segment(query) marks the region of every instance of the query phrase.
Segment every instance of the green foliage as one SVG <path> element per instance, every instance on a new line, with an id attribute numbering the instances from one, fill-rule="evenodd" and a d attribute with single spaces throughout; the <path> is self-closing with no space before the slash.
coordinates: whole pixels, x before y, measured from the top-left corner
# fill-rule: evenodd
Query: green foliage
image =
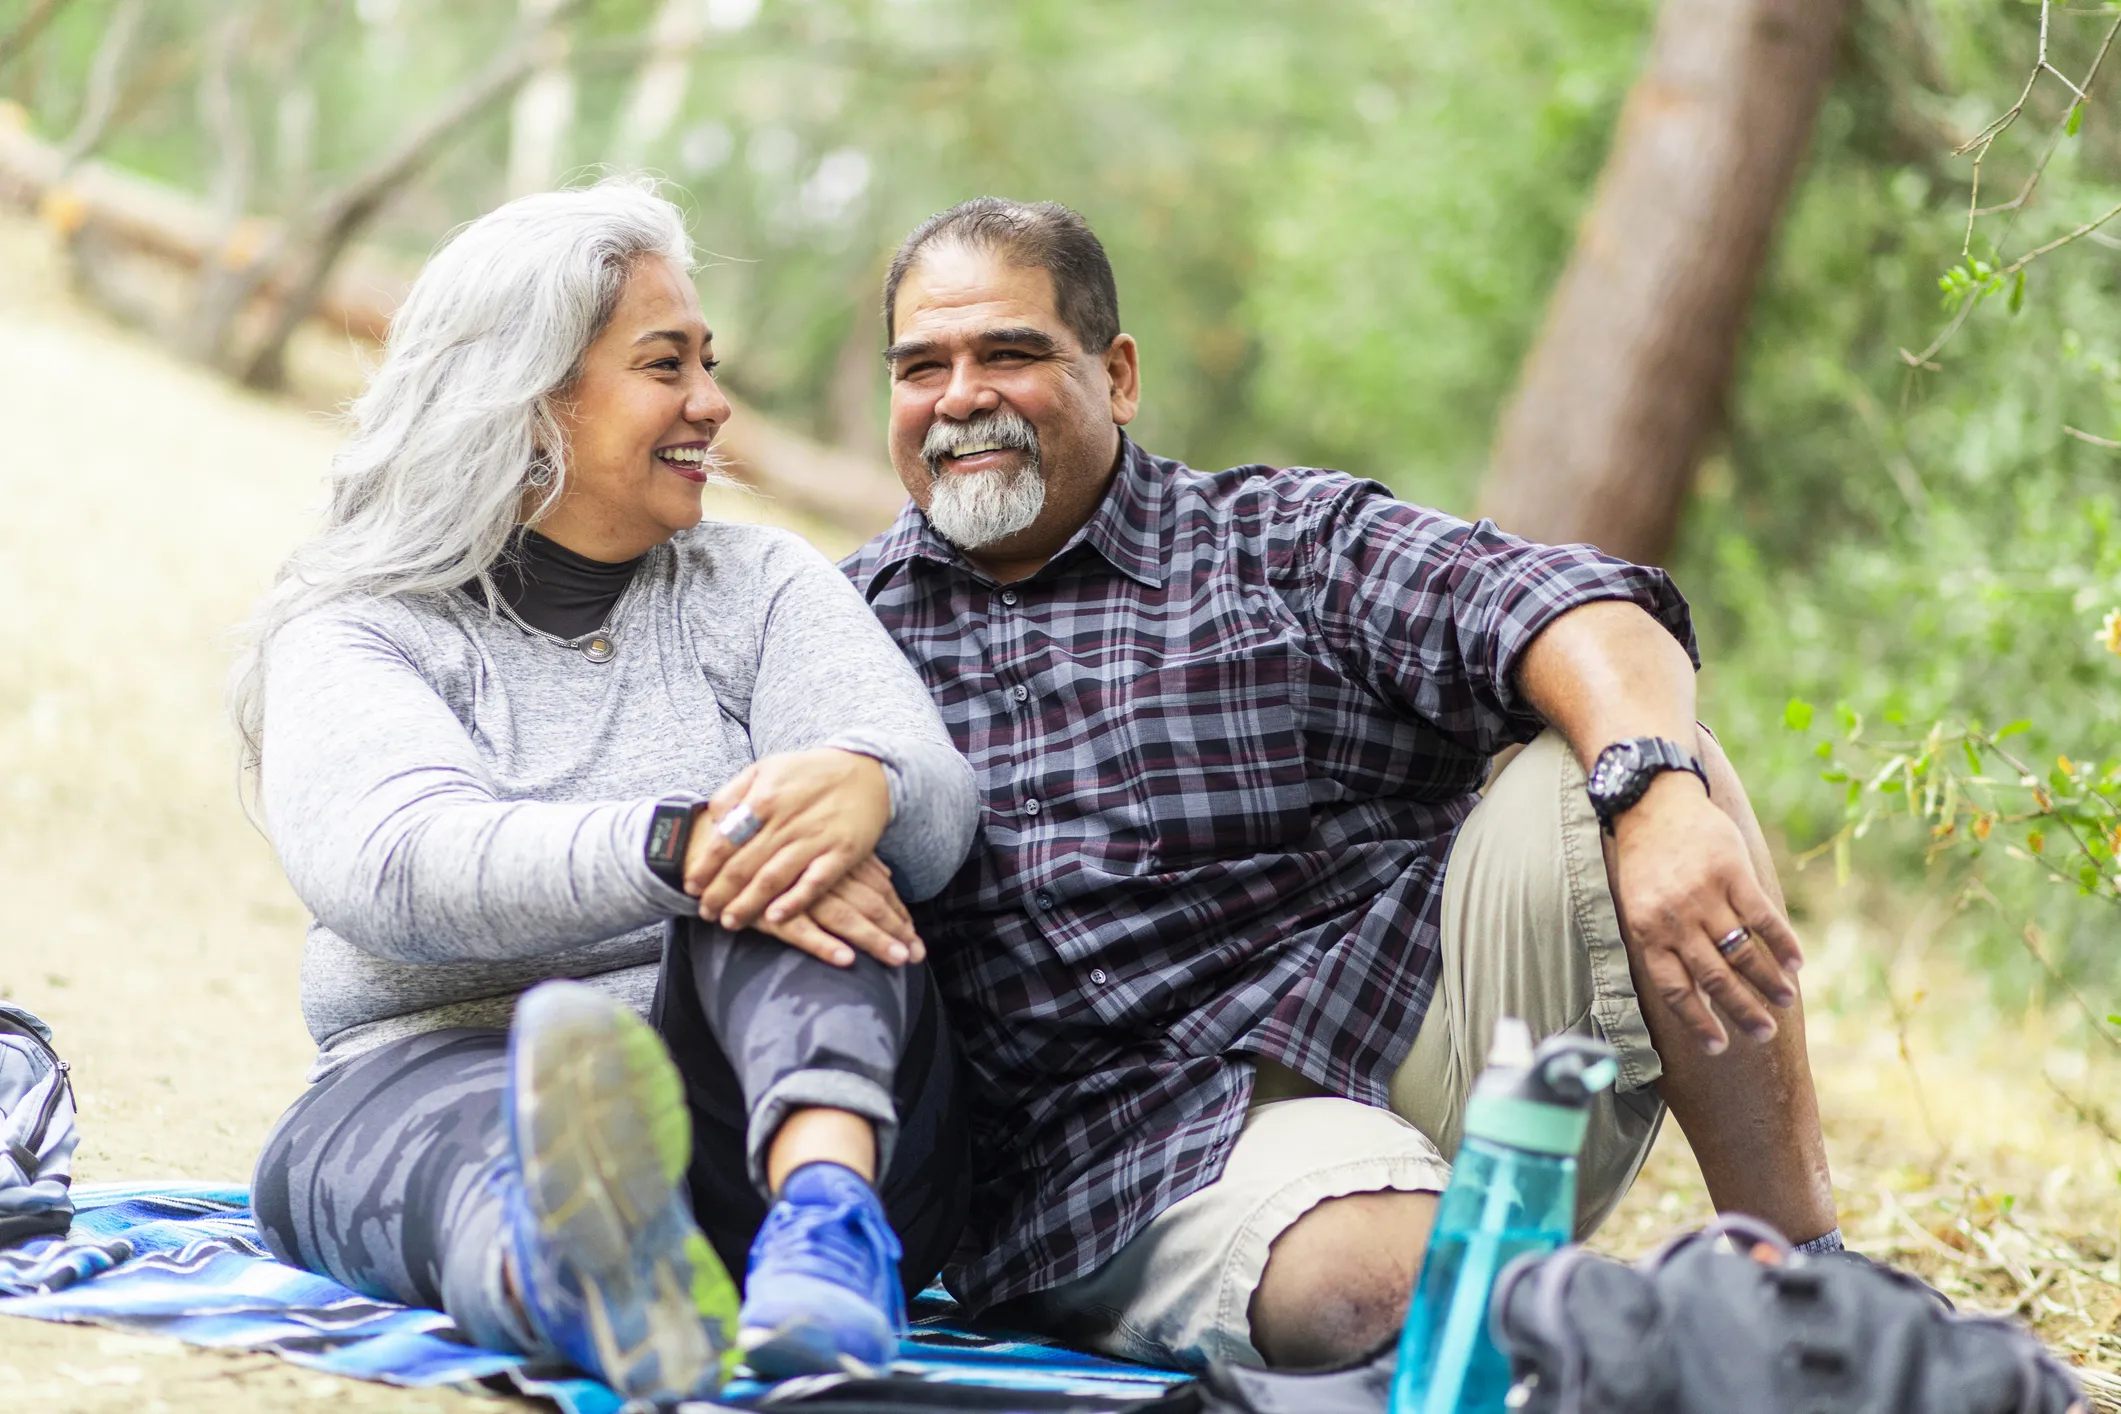
<path id="1" fill-rule="evenodd" d="M 700 283 L 738 391 L 823 435 L 873 446 L 881 416 L 879 273 L 892 242 L 930 211 L 979 192 L 1063 200 L 1087 213 L 1114 255 L 1127 327 L 1143 341 L 1148 400 L 1138 432 L 1150 445 L 1205 465 L 1264 459 L 1345 466 L 1447 509 L 1467 510 L 1498 411 L 1563 262 L 1648 36 L 1653 0 L 1255 0 L 1240 6 L 1157 0 L 716 0 L 676 118 L 644 151 L 623 153 L 620 127 L 660 0 L 603 0 L 577 34 L 569 63 L 578 91 L 563 166 L 583 168 L 629 156 L 685 186 L 701 243 L 719 256 Z M 1928 723 L 2030 720 L 2025 758 L 2107 761 L 2121 748 L 2121 660 L 2112 653 L 2121 582 L 2121 435 L 2121 269 L 2102 230 L 2027 263 L 2025 256 L 2121 205 L 2121 56 L 2084 102 L 2049 75 L 2012 124 L 1998 125 L 2033 70 L 2040 8 L 1975 0 L 1864 0 L 1753 318 L 1721 445 L 1706 468 L 1672 569 L 1694 603 L 1705 655 L 1704 710 L 1741 762 L 1762 815 L 1796 845 L 1856 838 L 1847 793 L 1906 804 L 1908 777 L 1857 769 L 1849 744 L 1815 738 L 1810 702 L 1831 702 L 1896 737 L 1927 742 Z M 257 6 L 241 86 L 259 160 L 251 205 L 267 213 L 346 174 L 477 66 L 517 21 L 519 0 L 290 0 Z M 194 88 L 205 34 L 233 0 L 155 0 L 112 157 L 203 192 L 218 170 Z M 2121 980 L 2110 909 L 2029 869 L 1994 868 L 1994 849 L 1973 861 L 2000 907 L 1967 918 L 1970 942 L 2001 966 L 2022 966 L 2016 922 L 2037 914 L 2064 970 Z M 379 235 L 414 260 L 446 229 L 505 196 L 508 115 L 491 113 L 386 214 Z M 99 34 L 120 0 L 74 0 L 34 54 L 0 77 L 47 134 L 74 122 Z M 2116 11 L 2054 8 L 2050 60 L 2081 77 Z M 1869 867 L 1944 868 L 1923 828 L 1887 829 L 1880 815 L 1861 841 Z M 1983 135 L 1979 219 L 1968 221 L 1972 158 L 1952 150 Z M 1953 740 L 1994 750 L 1970 724 Z"/>
<path id="2" fill-rule="evenodd" d="M 1254 408 L 1263 438 L 1282 458 L 1357 468 L 1433 505 L 1468 506 L 1488 448 L 1499 400 L 1508 388 L 1572 244 L 1577 218 L 1603 159 L 1621 101 L 1642 60 L 1652 6 L 1637 0 L 1560 4 L 1490 3 L 1420 6 L 1419 29 L 1390 46 L 1390 68 L 1372 58 L 1353 93 L 1366 122 L 1361 130 L 1310 135 L 1289 153 L 1287 185 L 1261 229 L 1259 259 L 1243 307 L 1262 345 Z M 1371 47 L 1368 37 L 1347 46 L 1353 55 Z"/>
<path id="3" fill-rule="evenodd" d="M 562 167 L 579 171 L 629 155 L 688 190 L 700 243 L 721 257 L 701 281 L 734 386 L 781 416 L 855 443 L 873 438 L 882 394 L 873 355 L 883 342 L 873 306 L 884 253 L 930 212 L 982 192 L 1062 200 L 1085 212 L 1104 238 L 1120 276 L 1126 325 L 1142 342 L 1149 398 L 1139 430 L 1146 441 L 1206 465 L 1265 458 L 1345 464 L 1447 505 L 1468 502 L 1494 409 L 1531 334 L 1642 51 L 1652 0 L 1436 0 L 1261 0 L 1235 7 L 1184 0 L 715 0 L 678 116 L 647 150 L 622 155 L 619 126 L 660 0 L 603 0 L 578 30 L 570 63 L 577 94 Z M 256 14 L 241 82 L 259 161 L 252 205 L 266 212 L 350 172 L 489 55 L 517 20 L 519 0 L 473 0 L 443 8 L 400 0 L 249 0 Z M 203 192 L 219 164 L 193 92 L 204 37 L 233 0 L 156 0 L 127 114 L 107 151 L 114 160 Z M 505 197 L 509 121 L 497 110 L 465 133 L 432 175 L 385 212 L 378 233 L 414 260 L 445 230 Z M 0 76 L 45 133 L 64 134 L 78 112 L 96 39 L 121 0 L 75 0 L 33 59 Z M 301 104 L 314 105 L 312 152 L 284 154 Z"/>
<path id="4" fill-rule="evenodd" d="M 1956 727 L 1937 722 L 1920 738 L 1870 735 L 1861 715 L 1845 707 L 1836 712 L 1838 733 L 1817 739 L 1810 753 L 1824 762 L 1819 779 L 1838 789 L 1842 799 L 1842 825 L 1807 857 L 1832 853 L 1837 874 L 1846 881 L 1855 844 L 1879 824 L 1904 820 L 1927 832 L 1926 864 L 1947 860 L 1970 867 L 1997 849 L 2035 876 L 2109 909 L 2121 906 L 2121 757 L 2094 764 L 2059 755 L 2044 772 L 2006 742 L 2031 730 L 2025 718 L 1988 733 L 1975 723 Z M 1978 873 L 1966 866 L 1957 872 L 1961 906 L 1981 902 L 2008 911 Z M 2020 932 L 2033 960 L 2068 985 L 2049 957 L 2037 923 Z M 1793 698 L 1785 717 L 1792 729 L 1803 733 L 1813 717 L 1809 706 Z M 2121 611 L 2114 613 L 2106 631 L 2109 640 L 2121 640 Z M 2107 1016 L 2105 1024 L 2121 1028 L 2121 1017 Z M 2086 1015 L 2098 1029 L 2099 1017 L 2086 1006 Z M 2121 1030 L 2105 1037 L 2121 1046 Z"/>
<path id="5" fill-rule="evenodd" d="M 1983 206 L 2006 204 L 2054 143 L 2033 203 L 1968 222 L 1969 161 L 1949 154 L 2016 99 L 2035 56 L 2038 9 L 1872 0 L 1857 24 L 1857 63 L 1828 103 L 1813 161 L 1759 305 L 1733 408 L 1728 459 L 1712 466 L 1688 518 L 1676 573 L 1693 594 L 1708 653 L 1704 707 L 1746 768 L 1757 805 L 1797 846 L 1837 838 L 1844 858 L 1858 838 L 1850 809 L 1868 811 L 1895 787 L 1835 755 L 1846 778 L 1821 791 L 1817 742 L 1798 735 L 1791 701 L 1836 701 L 1878 731 L 1926 740 L 1931 723 L 2032 720 L 2023 750 L 2032 759 L 2106 760 L 2121 748 L 2121 670 L 2110 615 L 2121 603 L 2121 453 L 2066 431 L 2112 440 L 2121 429 L 2121 313 L 2113 255 L 2086 239 L 2012 270 L 2024 255 L 2110 210 L 2121 187 L 2121 71 L 2107 71 L 2086 107 L 2051 79 L 1983 160 Z M 2121 982 L 2111 909 L 1991 851 L 1970 866 L 1994 905 L 1967 913 L 1962 932 L 1977 954 L 2012 976 L 2031 975 L 2018 934 L 2033 919 L 2049 940 L 2048 955 L 2067 975 Z M 1861 846 L 1869 868 L 1945 869 L 1922 828 L 1890 829 L 1872 813 Z M 2056 15 L 2053 59 L 2078 76 L 2113 17 Z M 1906 352 L 1929 348 L 1957 317 L 1965 320 L 1929 360 Z"/>

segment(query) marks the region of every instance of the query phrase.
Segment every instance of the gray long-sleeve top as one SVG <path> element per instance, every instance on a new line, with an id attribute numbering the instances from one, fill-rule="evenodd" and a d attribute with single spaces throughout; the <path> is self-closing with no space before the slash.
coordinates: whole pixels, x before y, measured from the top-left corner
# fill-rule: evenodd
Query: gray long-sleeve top
<path id="1" fill-rule="evenodd" d="M 907 898 L 933 895 L 964 861 L 977 821 L 975 784 L 916 675 L 841 573 L 800 539 L 778 529 L 714 523 L 686 532 L 648 554 L 612 615 L 617 657 L 603 665 L 493 615 L 467 593 L 338 602 L 289 622 L 268 645 L 261 785 L 267 829 L 296 892 L 313 914 L 301 970 L 304 1017 L 320 1048 L 313 1080 L 385 1041 L 447 1026 L 505 1025 L 520 991 L 546 977 L 582 977 L 645 1012 L 652 998 L 664 921 L 696 906 L 646 869 L 643 845 L 655 803 L 672 796 L 705 798 L 754 759 L 776 752 L 832 745 L 878 758 L 890 782 L 893 816 L 877 848 Z"/>

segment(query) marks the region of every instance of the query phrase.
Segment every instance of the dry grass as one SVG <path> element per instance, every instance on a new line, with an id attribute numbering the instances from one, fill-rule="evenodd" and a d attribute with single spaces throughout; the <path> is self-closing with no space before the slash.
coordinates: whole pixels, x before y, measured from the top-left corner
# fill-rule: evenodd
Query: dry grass
<path id="1" fill-rule="evenodd" d="M 0 216 L 0 590 L 19 624 L 0 670 L 0 990 L 51 1018 L 76 1065 L 83 1108 L 82 1180 L 243 1177 L 271 1121 L 300 1087 L 311 1048 L 296 1011 L 301 912 L 236 803 L 229 738 L 217 706 L 226 634 L 305 522 L 334 434 L 313 410 L 242 394 L 68 304 L 40 233 Z M 2114 1183 L 2121 1147 L 2097 1131 L 2098 1097 L 2114 1095 L 2118 1066 L 2069 1011 L 2041 1006 L 2004 1016 L 1979 984 L 1930 951 L 1927 914 L 1854 896 L 1813 893 L 1807 901 L 1813 1055 L 1849 1232 L 1857 1247 L 1911 1266 L 1971 1309 L 2017 1312 L 2103 1385 L 2107 1409 L 2121 1409 L 2121 1210 Z M 454 1392 L 405 1391 L 314 1376 L 269 1358 L 199 1351 L 84 1329 L 0 1323 L 0 1408 L 249 1414 L 323 1400 L 395 1413 L 466 1408 Z M 1709 1211 L 1684 1143 L 1671 1131 L 1604 1238 L 1609 1248 L 1638 1252 Z M 314 342 L 301 353 L 317 387 L 348 387 L 346 353 Z M 772 515 L 770 503 L 719 492 L 712 513 L 735 520 Z"/>
<path id="2" fill-rule="evenodd" d="M 1809 940 L 1810 1047 L 1847 1238 L 1857 1250 L 1915 1271 L 1969 1311 L 2017 1316 L 2079 1368 L 2097 1409 L 2121 1412 L 2121 1145 L 2102 1107 L 2121 1079 L 2121 1056 L 2092 1032 L 2075 1008 L 2035 1002 L 2016 1015 L 1998 1010 L 1985 983 L 1930 947 L 1938 917 L 1918 906 L 1895 912 L 1884 898 L 1800 889 L 1800 928 Z M 1706 1221 L 1711 1209 L 1684 1142 L 1669 1125 L 1638 1186 L 1601 1235 L 1600 1245 L 1625 1256 L 1644 1252 L 1680 1228 Z"/>

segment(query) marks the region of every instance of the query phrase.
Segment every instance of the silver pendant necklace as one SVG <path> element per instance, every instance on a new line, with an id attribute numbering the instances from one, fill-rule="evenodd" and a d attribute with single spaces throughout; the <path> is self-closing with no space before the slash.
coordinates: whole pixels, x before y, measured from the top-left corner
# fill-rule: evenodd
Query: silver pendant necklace
<path id="1" fill-rule="evenodd" d="M 614 606 L 604 625 L 590 633 L 573 638 L 566 638 L 526 623 L 504 596 L 496 592 L 492 596 L 506 617 L 524 632 L 579 653 L 591 663 L 602 664 L 612 661 L 616 654 L 616 641 L 612 626 L 618 616 L 618 610 L 632 590 L 629 584 L 627 591 Z"/>

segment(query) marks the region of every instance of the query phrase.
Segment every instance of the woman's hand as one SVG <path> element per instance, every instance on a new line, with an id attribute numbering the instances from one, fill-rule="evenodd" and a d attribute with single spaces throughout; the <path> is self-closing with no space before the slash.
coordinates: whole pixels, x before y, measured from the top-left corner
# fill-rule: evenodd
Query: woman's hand
<path id="1" fill-rule="evenodd" d="M 808 911 L 781 923 L 762 919 L 757 928 L 834 966 L 852 966 L 856 947 L 890 966 L 923 961 L 927 953 L 891 883 L 889 869 L 871 854 L 836 884 Z"/>
<path id="2" fill-rule="evenodd" d="M 700 899 L 700 916 L 729 929 L 786 926 L 810 911 L 863 860 L 871 857 L 890 816 L 889 784 L 881 764 L 867 756 L 831 748 L 771 755 L 750 765 L 716 793 L 707 806 L 708 828 L 695 828 L 687 854 L 684 888 Z M 756 833 L 738 844 L 720 826 L 740 807 L 758 822 Z"/>

